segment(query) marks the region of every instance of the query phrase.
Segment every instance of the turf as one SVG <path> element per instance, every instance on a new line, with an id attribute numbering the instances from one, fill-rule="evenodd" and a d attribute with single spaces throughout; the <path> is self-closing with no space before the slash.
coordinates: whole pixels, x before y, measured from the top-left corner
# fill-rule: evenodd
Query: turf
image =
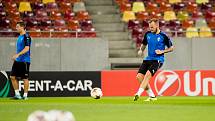
<path id="1" fill-rule="evenodd" d="M 59 98 L 47 97 L 39 98 L 33 97 L 26 101 L 22 100 L 12 100 L 8 98 L 0 98 L 0 121 L 25 121 L 30 113 L 36 110 L 42 110 L 47 111 L 53 109 L 72 111 L 77 121 L 215 121 L 215 97 L 159 97 L 159 100 L 155 102 L 146 102 L 142 101 L 147 97 L 142 97 L 136 102 L 133 101 L 133 97 L 104 97 L 101 99 L 96 100 L 89 97 L 61 97 Z"/>

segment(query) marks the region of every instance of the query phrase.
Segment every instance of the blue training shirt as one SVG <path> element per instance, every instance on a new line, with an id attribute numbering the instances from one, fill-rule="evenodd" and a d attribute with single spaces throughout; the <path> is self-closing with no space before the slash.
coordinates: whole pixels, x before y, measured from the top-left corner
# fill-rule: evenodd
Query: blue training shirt
<path id="1" fill-rule="evenodd" d="M 19 35 L 19 36 L 17 40 L 17 45 L 16 43 L 17 48 L 16 52 L 17 54 L 22 51 L 25 47 L 25 46 L 29 46 L 30 47 L 31 45 L 31 36 L 30 38 L 29 34 L 25 33 L 27 34 Z M 21 62 L 29 62 L 30 64 L 30 49 L 29 50 L 29 51 L 22 55 L 20 55 L 17 59 L 16 57 L 16 61 Z"/>
<path id="2" fill-rule="evenodd" d="M 154 33 L 150 31 L 149 31 L 147 32 L 146 32 L 143 39 L 142 44 L 147 45 L 148 45 L 148 56 L 143 60 L 157 60 L 162 63 L 164 62 L 164 54 L 159 54 L 161 55 L 156 54 L 155 50 L 165 50 L 166 45 L 168 48 L 172 46 L 172 43 L 170 39 L 165 33 L 161 32 L 158 34 Z"/>

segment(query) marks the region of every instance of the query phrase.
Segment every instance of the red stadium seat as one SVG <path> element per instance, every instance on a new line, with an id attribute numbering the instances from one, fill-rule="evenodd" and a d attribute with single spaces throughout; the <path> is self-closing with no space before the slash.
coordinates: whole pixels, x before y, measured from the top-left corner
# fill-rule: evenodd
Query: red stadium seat
<path id="1" fill-rule="evenodd" d="M 168 3 L 169 0 L 155 0 L 155 3 L 161 4 L 162 3 Z"/>
<path id="2" fill-rule="evenodd" d="M 195 23 L 194 22 L 193 20 L 185 20 L 183 21 L 182 22 L 182 28 L 186 30 L 188 27 L 193 27 Z"/>
<path id="3" fill-rule="evenodd" d="M 143 29 L 141 27 L 137 28 L 139 27 L 135 28 L 132 30 L 132 35 L 130 36 L 134 39 L 140 37 L 138 36 L 143 36 Z"/>
<path id="4" fill-rule="evenodd" d="M 137 27 L 140 27 L 141 26 L 140 21 L 136 20 L 129 20 L 128 23 L 128 29 L 131 30 Z"/>
<path id="5" fill-rule="evenodd" d="M 45 9 L 45 5 L 42 3 L 36 2 L 36 4 L 35 2 L 33 6 L 34 10 L 38 11 L 36 10 L 44 10 Z"/>
<path id="6" fill-rule="evenodd" d="M 44 30 L 51 29 L 52 28 L 52 24 L 51 20 L 41 20 L 40 23 L 40 27 L 39 25 L 40 29 Z"/>
<path id="7" fill-rule="evenodd" d="M 120 7 L 120 12 L 123 13 L 125 11 L 131 11 L 132 6 L 131 5 L 130 3 L 122 3 L 118 6 Z"/>
<path id="8" fill-rule="evenodd" d="M 29 30 L 31 28 L 37 28 L 38 25 L 38 21 L 34 19 L 29 19 L 25 21 L 26 23 L 26 29 Z"/>
<path id="9" fill-rule="evenodd" d="M 2 3 L 0 1 L 0 12 L 3 12 L 4 11 L 4 7 Z"/>
<path id="10" fill-rule="evenodd" d="M 13 2 L 13 0 L 4 0 L 1 2 L 6 3 Z"/>
<path id="11" fill-rule="evenodd" d="M 8 13 L 10 18 L 13 19 L 21 19 L 20 16 L 20 12 L 16 11 L 10 13 Z"/>
<path id="12" fill-rule="evenodd" d="M 3 28 L 8 29 L 10 28 L 10 20 L 6 18 L 4 19 L 0 19 L 0 29 L 5 29 Z"/>
<path id="13" fill-rule="evenodd" d="M 21 18 L 25 21 L 28 21 L 29 19 L 33 20 L 31 19 L 36 19 L 35 16 L 34 12 L 24 12 L 23 14 L 22 12 L 22 17 L 24 18 Z"/>
<path id="14" fill-rule="evenodd" d="M 205 18 L 208 20 L 215 19 L 215 12 L 213 11 L 209 11 L 209 10 L 205 12 Z"/>
<path id="15" fill-rule="evenodd" d="M 92 27 L 93 29 L 92 20 L 83 20 L 85 21 L 81 21 L 80 26 L 81 24 L 81 29 L 84 31 L 91 31 Z"/>
<path id="16" fill-rule="evenodd" d="M 50 14 L 51 21 L 52 20 L 61 20 L 62 18 L 62 16 L 61 12 L 57 11 L 52 11 Z"/>
<path id="17" fill-rule="evenodd" d="M 67 21 L 69 21 L 75 18 L 75 13 L 70 11 L 65 11 L 64 15 L 64 19 Z"/>
<path id="18" fill-rule="evenodd" d="M 45 20 L 49 20 L 49 17 L 47 12 L 45 11 L 39 10 L 37 11 L 36 12 L 36 18 L 38 21 Z"/>
<path id="19" fill-rule="evenodd" d="M 191 13 L 194 11 L 198 11 L 198 5 L 197 4 L 192 2 L 188 2 L 187 7 L 187 11 Z"/>
<path id="20" fill-rule="evenodd" d="M 139 48 L 141 46 L 143 38 L 142 34 L 141 36 L 139 36 L 135 38 L 133 38 L 133 42 L 134 40 L 136 44 L 136 48 Z"/>
<path id="21" fill-rule="evenodd" d="M 59 5 L 60 5 L 60 9 L 62 12 L 71 11 L 72 9 L 72 4 L 69 2 L 60 2 Z"/>
<path id="22" fill-rule="evenodd" d="M 156 12 L 154 11 L 159 12 L 160 12 L 158 8 L 158 4 L 157 4 L 153 2 L 148 2 L 146 6 L 147 6 L 146 9 L 147 7 L 147 11 L 152 12 Z"/>
<path id="23" fill-rule="evenodd" d="M 41 2 L 41 0 L 28 0 L 31 4 L 32 2 L 32 4 Z M 24 0 L 22 0 L 22 1 L 23 1 Z"/>
<path id="24" fill-rule="evenodd" d="M 213 30 L 215 30 L 215 19 L 210 19 L 212 20 L 208 20 L 208 26 Z"/>
<path id="25" fill-rule="evenodd" d="M 177 3 L 173 5 L 174 10 L 178 12 L 179 11 L 183 10 L 186 6 L 184 3 Z"/>
<path id="26" fill-rule="evenodd" d="M 140 21 L 149 19 L 149 13 L 145 11 L 141 11 L 143 12 L 137 12 L 136 15 L 136 19 Z"/>
<path id="27" fill-rule="evenodd" d="M 77 12 L 77 15 L 76 16 L 79 21 L 84 21 L 82 20 L 90 19 L 90 16 L 88 12 L 86 11 L 81 11 Z"/>
<path id="28" fill-rule="evenodd" d="M 150 13 L 150 18 L 152 18 L 161 19 L 162 17 L 161 13 L 158 11 L 154 11 Z"/>
<path id="29" fill-rule="evenodd" d="M 192 17 L 192 19 L 197 20 L 195 19 L 202 18 L 203 17 L 203 13 L 201 11 L 195 10 L 197 11 L 192 11 L 191 15 Z"/>
<path id="30" fill-rule="evenodd" d="M 159 24 L 160 28 L 166 27 L 166 21 L 162 19 L 159 21 Z"/>
<path id="31" fill-rule="evenodd" d="M 54 23 L 54 31 L 52 35 L 52 37 L 69 37 L 70 35 L 68 32 L 68 27 L 66 26 L 66 22 L 63 20 L 55 20 Z"/>
<path id="32" fill-rule="evenodd" d="M 74 31 L 78 30 L 79 29 L 80 29 L 79 21 L 77 20 L 71 20 L 67 22 L 67 23 L 69 30 Z"/>
<path id="33" fill-rule="evenodd" d="M 58 28 L 61 27 L 65 27 L 66 26 L 66 22 L 63 20 L 56 20 L 52 23 L 54 23 L 54 27 Z"/>
<path id="34" fill-rule="evenodd" d="M 47 3 L 46 6 L 46 10 L 47 12 L 58 11 L 59 10 L 58 7 L 57 3 Z"/>
<path id="35" fill-rule="evenodd" d="M 6 15 L 7 17 L 6 12 L 2 11 L 4 12 L 0 12 L 0 18 L 2 19 L 6 19 Z"/>
<path id="36" fill-rule="evenodd" d="M 148 22 L 149 21 L 143 20 L 142 23 L 142 28 L 145 30 L 149 27 Z"/>
<path id="37" fill-rule="evenodd" d="M 35 16 L 34 12 L 24 12 L 23 15 L 24 18 L 30 18 L 35 17 Z"/>
<path id="38" fill-rule="evenodd" d="M 18 8 L 16 3 L 12 2 L 6 2 L 5 5 L 5 7 L 7 11 L 12 11 L 10 10 L 14 11 L 18 11 Z"/>
<path id="39" fill-rule="evenodd" d="M 213 7 L 211 3 L 204 3 L 206 4 L 201 4 L 201 11 L 204 11 L 202 12 L 207 11 L 214 9 L 213 8 Z"/>
<path id="40" fill-rule="evenodd" d="M 164 2 L 163 1 L 160 5 L 160 11 L 162 12 L 167 11 L 171 11 L 172 9 L 172 8 L 171 4 Z"/>
<path id="41" fill-rule="evenodd" d="M 178 28 L 181 28 L 181 24 L 179 20 L 171 20 L 167 22 L 166 27 L 170 29 L 170 30 L 177 31 Z"/>

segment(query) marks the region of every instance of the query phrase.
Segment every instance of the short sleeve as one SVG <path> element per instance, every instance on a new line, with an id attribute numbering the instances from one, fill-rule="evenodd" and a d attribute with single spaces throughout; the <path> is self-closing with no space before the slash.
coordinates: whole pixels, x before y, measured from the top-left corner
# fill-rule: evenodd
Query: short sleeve
<path id="1" fill-rule="evenodd" d="M 164 41 L 165 45 L 169 48 L 169 47 L 173 46 L 171 39 L 166 35 L 164 34 L 163 33 L 164 37 Z"/>
<path id="2" fill-rule="evenodd" d="M 147 36 L 149 32 L 146 32 L 142 41 L 143 46 L 144 45 L 147 45 L 148 44 L 147 40 Z"/>
<path id="3" fill-rule="evenodd" d="M 31 40 L 30 36 L 26 35 L 24 35 L 24 42 L 25 46 L 30 46 L 31 44 Z"/>

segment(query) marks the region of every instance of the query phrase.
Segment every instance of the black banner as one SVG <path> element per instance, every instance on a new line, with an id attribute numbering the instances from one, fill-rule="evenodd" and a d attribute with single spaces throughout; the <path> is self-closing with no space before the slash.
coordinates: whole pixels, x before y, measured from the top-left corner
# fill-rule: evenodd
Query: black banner
<path id="1" fill-rule="evenodd" d="M 95 87 L 97 87 L 101 88 L 101 72 L 32 72 L 30 73 L 29 82 L 29 89 L 28 96 L 31 97 L 57 97 L 76 96 L 90 96 L 90 90 Z M 21 92 L 22 95 L 23 93 L 24 85 L 23 81 L 19 81 L 19 89 Z M 14 95 L 13 89 L 11 84 L 10 88 L 11 87 L 10 91 L 8 95 L 10 97 Z"/>
<path id="2" fill-rule="evenodd" d="M 0 71 L 0 97 L 6 97 L 10 95 L 11 95 L 12 91 L 12 87 L 11 89 L 12 85 L 10 79 L 9 81 L 8 73 L 7 73 L 4 71 Z"/>

